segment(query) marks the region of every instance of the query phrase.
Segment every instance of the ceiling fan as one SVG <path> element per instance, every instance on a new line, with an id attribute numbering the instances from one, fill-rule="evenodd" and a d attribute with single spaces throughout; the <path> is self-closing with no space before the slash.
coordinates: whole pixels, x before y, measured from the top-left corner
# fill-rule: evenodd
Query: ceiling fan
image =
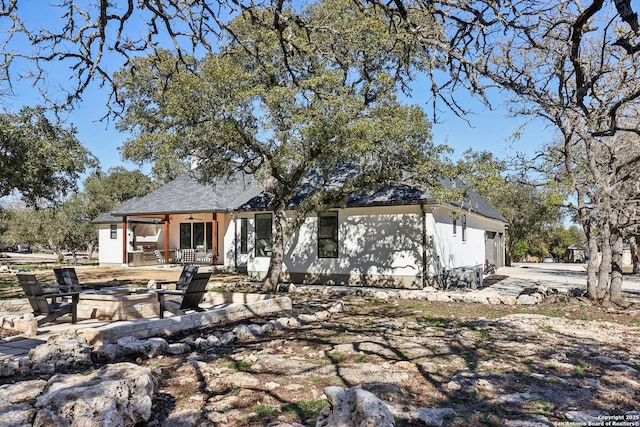
<path id="1" fill-rule="evenodd" d="M 203 218 L 199 218 L 193 217 L 193 214 L 189 214 L 191 215 L 187 218 L 187 220 L 192 221 L 203 221 Z"/>

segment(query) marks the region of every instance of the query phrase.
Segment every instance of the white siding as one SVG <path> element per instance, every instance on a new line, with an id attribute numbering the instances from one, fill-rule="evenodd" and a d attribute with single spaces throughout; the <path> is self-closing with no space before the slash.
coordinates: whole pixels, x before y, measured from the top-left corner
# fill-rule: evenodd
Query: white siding
<path id="1" fill-rule="evenodd" d="M 430 275 L 434 274 L 438 260 L 441 268 L 447 269 L 484 264 L 485 252 L 485 230 L 504 231 L 503 223 L 467 213 L 466 241 L 462 241 L 462 223 L 458 219 L 457 234 L 453 235 L 451 209 L 443 206 L 427 207 L 422 225 L 423 215 L 419 206 L 351 208 L 338 210 L 338 231 L 339 249 L 337 258 L 319 258 L 317 254 L 317 216 L 309 216 L 286 248 L 283 268 L 285 272 L 315 275 L 343 275 L 353 277 L 395 276 L 420 278 L 423 264 L 423 230 L 426 230 L 427 249 L 425 257 Z M 226 251 L 226 265 L 232 267 L 235 260 L 240 268 L 246 266 L 249 273 L 264 273 L 268 270 L 269 258 L 265 257 L 256 258 L 254 244 L 254 213 L 240 213 L 235 216 L 236 226 L 230 225 L 225 236 L 225 246 L 233 249 L 235 236 L 238 254 L 234 257 L 233 250 Z M 240 220 L 248 217 L 248 254 L 239 254 Z"/>
<path id="2" fill-rule="evenodd" d="M 422 247 L 420 213 L 419 206 L 404 207 L 351 208 L 338 210 L 338 242 L 339 246 L 337 258 L 317 258 L 317 216 L 309 217 L 293 241 L 285 257 L 285 264 L 287 271 L 301 273 L 360 275 L 374 276 L 383 274 L 388 275 L 413 276 L 420 274 L 421 269 Z"/>
<path id="3" fill-rule="evenodd" d="M 122 224 L 117 225 L 117 239 L 111 239 L 111 232 L 109 224 L 99 225 L 99 264 L 104 265 L 113 264 L 122 265 L 122 251 L 123 239 Z"/>
<path id="4" fill-rule="evenodd" d="M 467 221 L 466 240 L 462 240 L 462 219 L 457 220 L 457 231 L 454 236 L 453 230 L 452 209 L 441 206 L 437 206 L 432 209 L 427 234 L 433 235 L 434 249 L 434 255 L 438 255 L 441 268 L 448 269 L 465 266 L 471 266 L 484 264 L 485 259 L 485 228 L 488 224 L 488 219 L 472 214 L 466 214 Z"/>

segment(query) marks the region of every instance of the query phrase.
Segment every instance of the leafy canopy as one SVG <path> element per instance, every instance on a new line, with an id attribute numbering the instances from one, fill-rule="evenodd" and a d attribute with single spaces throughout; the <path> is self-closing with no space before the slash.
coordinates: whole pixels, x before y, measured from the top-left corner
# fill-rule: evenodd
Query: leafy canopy
<path id="1" fill-rule="evenodd" d="M 96 160 L 75 136 L 76 131 L 73 127 L 65 128 L 48 120 L 41 108 L 24 108 L 17 113 L 0 113 L 0 197 L 9 195 L 14 191 L 18 191 L 27 203 L 34 204 L 44 200 L 51 201 L 58 201 L 77 189 L 77 181 L 86 168 L 96 164 Z"/>
<path id="2" fill-rule="evenodd" d="M 328 179 L 347 163 L 358 169 L 367 182 L 398 179 L 402 170 L 411 169 L 432 172 L 440 166 L 438 160 L 445 148 L 431 144 L 429 122 L 419 107 L 403 104 L 397 95 L 414 73 L 432 65 L 432 53 L 420 47 L 408 33 L 401 37 L 389 31 L 390 21 L 368 9 L 357 9 L 347 0 L 328 0 L 309 6 L 303 13 L 305 26 L 287 25 L 286 45 L 278 30 L 265 23 L 273 19 L 273 10 L 249 10 L 228 24 L 230 37 L 219 52 L 200 59 L 183 56 L 181 65 L 176 68 L 176 59 L 167 51 L 136 60 L 114 77 L 120 88 L 119 97 L 127 101 L 127 109 L 118 127 L 136 134 L 121 147 L 124 158 L 140 162 L 152 161 L 156 177 L 166 177 L 167 166 L 178 159 L 195 161 L 204 180 L 229 175 L 239 169 L 261 177 L 270 186 L 274 200 L 282 202 L 289 198 L 309 171 L 318 171 Z M 277 16 L 282 20 L 295 20 L 299 15 L 287 9 Z"/>

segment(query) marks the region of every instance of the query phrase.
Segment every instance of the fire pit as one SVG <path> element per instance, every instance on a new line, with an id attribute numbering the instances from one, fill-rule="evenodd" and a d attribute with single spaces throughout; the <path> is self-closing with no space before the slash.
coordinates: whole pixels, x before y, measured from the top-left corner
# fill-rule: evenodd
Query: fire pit
<path id="1" fill-rule="evenodd" d="M 138 289 L 123 287 L 110 287 L 98 291 L 81 293 L 77 309 L 78 319 L 123 320 L 157 317 L 159 314 L 159 304 L 157 300 L 156 294 L 145 289 Z"/>

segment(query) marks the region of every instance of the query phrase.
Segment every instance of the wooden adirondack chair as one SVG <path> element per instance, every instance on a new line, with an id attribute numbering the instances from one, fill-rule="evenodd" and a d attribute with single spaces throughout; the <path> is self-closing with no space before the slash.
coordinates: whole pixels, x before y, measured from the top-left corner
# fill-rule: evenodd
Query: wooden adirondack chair
<path id="1" fill-rule="evenodd" d="M 80 284 L 75 268 L 71 267 L 66 268 L 55 268 L 54 272 L 59 289 L 68 292 L 80 292 L 84 289 L 99 289 L 106 287 L 115 286 L 111 283 L 99 284 Z"/>
<path id="2" fill-rule="evenodd" d="M 53 270 L 55 275 L 59 290 L 62 292 L 81 292 L 81 287 L 74 269 L 70 268 L 54 268 Z"/>
<path id="3" fill-rule="evenodd" d="M 42 317 L 37 320 L 39 326 L 43 324 L 51 322 L 66 314 L 71 314 L 73 324 L 77 322 L 77 306 L 79 299 L 79 292 L 44 293 L 34 274 L 17 274 L 17 278 L 19 283 L 23 289 L 33 309 L 33 313 L 35 317 Z M 71 302 L 55 301 L 56 298 L 68 297 L 71 296 Z M 54 301 L 49 303 L 47 299 L 51 299 Z"/>
<path id="4" fill-rule="evenodd" d="M 202 272 L 194 273 L 188 283 L 185 289 L 181 290 L 176 290 L 160 289 L 156 291 L 160 307 L 160 318 L 164 318 L 164 310 L 169 311 L 177 315 L 185 314 L 187 310 L 204 311 L 199 306 L 206 292 L 206 287 L 212 273 L 210 272 Z M 165 295 L 177 295 L 182 296 L 181 300 L 165 300 Z"/>
<path id="5" fill-rule="evenodd" d="M 187 287 L 193 276 L 193 275 L 197 273 L 200 267 L 196 265 L 188 265 L 183 267 L 180 277 L 177 281 L 156 281 L 156 288 L 161 289 L 163 285 L 171 284 L 175 284 L 177 289 L 179 290 Z"/>

